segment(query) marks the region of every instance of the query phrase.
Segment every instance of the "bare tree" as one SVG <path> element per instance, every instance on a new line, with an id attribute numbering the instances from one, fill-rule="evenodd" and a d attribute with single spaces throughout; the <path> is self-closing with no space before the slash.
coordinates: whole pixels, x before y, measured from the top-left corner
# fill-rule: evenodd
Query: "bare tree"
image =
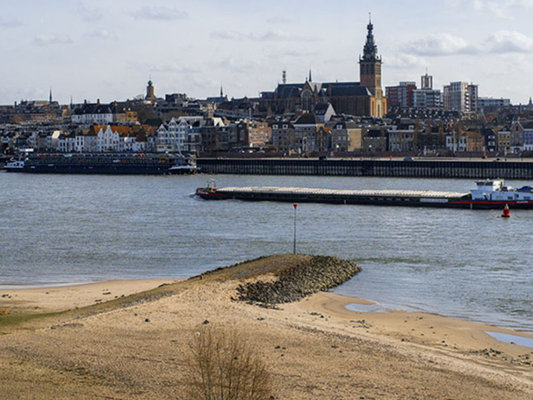
<path id="1" fill-rule="evenodd" d="M 189 385 L 186 399 L 203 400 L 267 400 L 271 398 L 271 376 L 258 354 L 255 347 L 250 344 L 243 334 L 234 329 L 221 329 L 205 325 L 198 329 L 191 341 L 187 362 L 186 374 Z"/>

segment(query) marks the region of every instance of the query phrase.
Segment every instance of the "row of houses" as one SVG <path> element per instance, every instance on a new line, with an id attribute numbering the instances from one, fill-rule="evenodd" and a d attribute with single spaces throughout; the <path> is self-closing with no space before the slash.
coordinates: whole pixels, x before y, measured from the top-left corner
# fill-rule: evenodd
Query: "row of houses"
<path id="1" fill-rule="evenodd" d="M 172 152 L 192 153 L 224 151 L 238 151 L 247 148 L 262 148 L 269 144 L 271 137 L 271 129 L 266 121 L 257 121 L 241 120 L 234 122 L 218 117 L 209 118 L 198 116 L 173 118 L 167 123 L 160 124 L 158 128 L 147 125 L 135 124 L 94 124 L 87 128 L 83 128 L 79 126 L 49 127 L 33 127 L 29 126 L 25 129 L 15 125 L 5 126 L 0 132 L 3 149 L 32 148 L 39 151 L 78 152 Z"/>
<path id="2" fill-rule="evenodd" d="M 351 117 L 337 116 L 326 122 L 318 120 L 313 114 L 304 114 L 295 119 L 279 117 L 270 122 L 272 129 L 272 145 L 284 153 L 305 153 L 314 151 L 339 152 L 418 153 L 460 153 L 507 154 L 533 151 L 533 121 L 515 121 L 511 125 L 492 128 L 483 126 L 475 127 L 464 127 L 461 121 L 428 120 L 424 121 L 406 118 L 389 121 L 380 120 L 377 123 Z"/>
<path id="3" fill-rule="evenodd" d="M 25 131 L 15 126 L 2 132 L 2 147 L 17 148 L 30 147 L 40 151 L 77 152 L 162 152 L 205 153 L 242 151 L 251 149 L 281 152 L 287 154 L 307 154 L 311 152 L 442 153 L 493 153 L 507 154 L 533 151 L 533 121 L 515 121 L 511 125 L 494 128 L 484 127 L 465 127 L 461 120 L 399 118 L 392 120 L 333 115 L 326 108 L 320 112 L 307 112 L 273 117 L 264 121 L 237 120 L 233 122 L 221 117 L 178 117 L 156 127 L 145 125 L 119 125 L 115 124 L 93 125 L 88 128 L 70 127 Z"/>

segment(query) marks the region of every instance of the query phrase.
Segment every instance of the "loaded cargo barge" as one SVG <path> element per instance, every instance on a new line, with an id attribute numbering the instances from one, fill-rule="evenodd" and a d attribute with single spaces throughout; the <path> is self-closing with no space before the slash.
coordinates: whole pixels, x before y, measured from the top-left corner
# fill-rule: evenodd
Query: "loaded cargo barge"
<path id="1" fill-rule="evenodd" d="M 318 203 L 375 205 L 394 206 L 429 207 L 484 209 L 502 209 L 506 205 L 514 209 L 533 209 L 533 188 L 528 186 L 520 189 L 514 189 L 504 185 L 503 179 L 476 181 L 477 187 L 469 193 L 436 191 L 428 190 L 352 190 L 292 187 L 233 187 L 217 188 L 213 185 L 196 189 L 196 195 L 207 200 L 214 200 L 233 199 L 249 201 L 273 201 L 302 203 L 307 202 Z"/>
<path id="2" fill-rule="evenodd" d="M 196 174 L 196 165 L 185 157 L 164 154 L 142 153 L 91 153 L 61 154 L 39 153 L 30 155 L 23 160 L 9 162 L 3 168 L 8 172 L 45 173 L 78 174 L 132 174 L 155 175 L 178 174 Z"/>

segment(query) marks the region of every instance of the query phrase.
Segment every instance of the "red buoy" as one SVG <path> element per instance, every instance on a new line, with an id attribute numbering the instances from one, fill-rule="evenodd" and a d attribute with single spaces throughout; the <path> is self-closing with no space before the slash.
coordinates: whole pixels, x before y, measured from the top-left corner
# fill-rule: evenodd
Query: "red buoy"
<path id="1" fill-rule="evenodd" d="M 507 218 L 511 217 L 509 208 L 508 204 L 506 204 L 503 210 L 503 212 L 501 216 L 503 218 Z"/>

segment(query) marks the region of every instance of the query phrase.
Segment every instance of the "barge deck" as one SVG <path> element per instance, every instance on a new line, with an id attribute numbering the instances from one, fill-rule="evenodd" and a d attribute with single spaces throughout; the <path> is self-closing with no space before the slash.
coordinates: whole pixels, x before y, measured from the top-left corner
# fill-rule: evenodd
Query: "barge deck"
<path id="1" fill-rule="evenodd" d="M 422 191 L 402 190 L 353 190 L 291 187 L 249 187 L 199 188 L 195 193 L 202 198 L 210 200 L 233 199 L 253 201 L 307 202 L 341 204 L 362 204 L 385 205 L 420 206 L 436 207 L 441 206 L 450 206 L 455 202 L 468 199 L 469 193 L 435 191 L 427 190 Z M 457 207 L 462 207 L 458 203 Z"/>

